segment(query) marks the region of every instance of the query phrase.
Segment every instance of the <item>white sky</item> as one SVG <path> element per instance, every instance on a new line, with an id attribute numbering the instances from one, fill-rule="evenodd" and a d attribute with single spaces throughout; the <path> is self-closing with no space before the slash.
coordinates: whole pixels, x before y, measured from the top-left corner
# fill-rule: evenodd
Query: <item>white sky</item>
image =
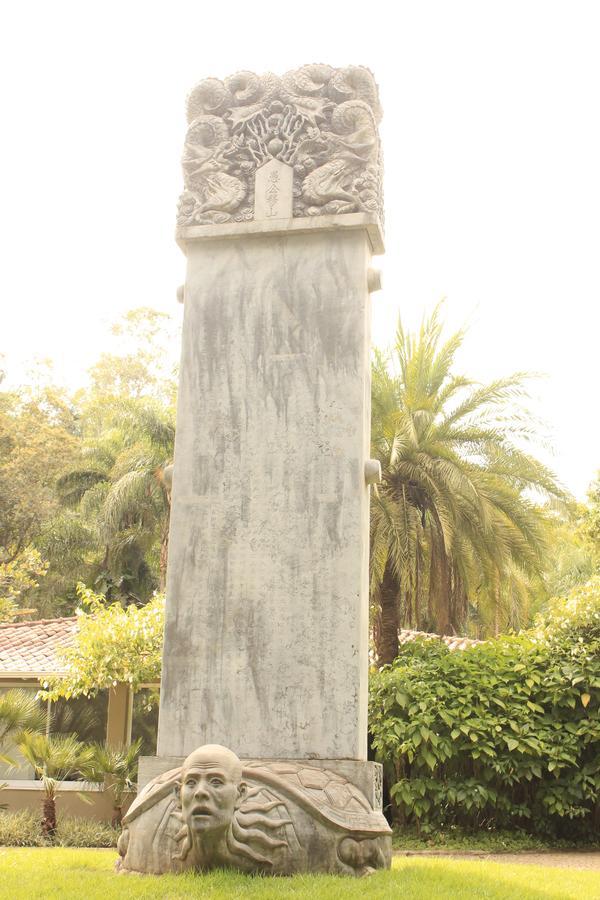
<path id="1" fill-rule="evenodd" d="M 386 290 L 375 296 L 374 339 L 380 346 L 391 341 L 398 313 L 412 326 L 444 295 L 449 326 L 471 325 L 459 368 L 482 381 L 521 369 L 548 374 L 535 387 L 534 411 L 545 419 L 554 454 L 544 456 L 567 486 L 581 498 L 600 463 L 597 361 L 600 285 L 600 132 L 598 110 L 600 87 L 600 4 L 591 0 L 526 0 L 369 3 L 343 2 L 216 2 L 96 0 L 15 1 L 3 5 L 0 23 L 1 142 L 0 351 L 7 353 L 10 380 L 18 380 L 33 356 L 55 358 L 57 378 L 75 386 L 107 343 L 106 325 L 134 305 L 150 305 L 180 315 L 174 292 L 184 276 L 184 259 L 173 240 L 176 200 L 181 187 L 179 161 L 185 131 L 184 100 L 193 84 L 207 75 L 222 77 L 242 69 L 283 72 L 307 62 L 367 65 L 380 83 L 384 114 L 387 255 L 382 263 Z"/>

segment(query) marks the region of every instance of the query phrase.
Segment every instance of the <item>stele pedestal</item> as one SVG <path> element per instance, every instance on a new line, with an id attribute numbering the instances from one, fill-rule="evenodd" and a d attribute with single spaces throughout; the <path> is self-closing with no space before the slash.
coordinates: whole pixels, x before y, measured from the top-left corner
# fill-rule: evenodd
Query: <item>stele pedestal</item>
<path id="1" fill-rule="evenodd" d="M 377 479 L 377 465 L 370 461 L 370 292 L 379 286 L 370 258 L 383 252 L 378 89 L 369 70 L 314 65 L 279 76 L 246 73 L 201 82 L 188 97 L 188 126 L 183 159 L 185 186 L 179 208 L 176 237 L 187 258 L 168 569 L 166 622 L 157 756 L 140 760 L 138 797 L 128 814 L 119 848 L 122 871 L 166 872 L 222 866 L 278 874 L 306 871 L 361 874 L 390 864 L 390 832 L 381 811 L 381 767 L 367 759 L 369 483 Z"/>

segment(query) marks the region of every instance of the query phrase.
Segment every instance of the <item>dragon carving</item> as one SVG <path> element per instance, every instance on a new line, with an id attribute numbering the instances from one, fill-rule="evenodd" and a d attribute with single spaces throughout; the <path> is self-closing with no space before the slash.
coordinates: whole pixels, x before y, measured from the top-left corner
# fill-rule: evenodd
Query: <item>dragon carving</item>
<path id="1" fill-rule="evenodd" d="M 367 211 L 382 218 L 381 159 L 377 126 L 381 116 L 377 86 L 370 71 L 361 67 L 334 68 L 324 65 L 308 65 L 279 77 L 271 73 L 260 76 L 243 71 L 222 81 L 209 77 L 195 87 L 188 98 L 187 111 L 189 124 L 183 156 L 184 190 L 180 200 L 177 223 L 180 228 L 192 225 L 248 221 L 254 217 L 254 177 L 258 168 L 275 158 L 293 168 L 293 216 L 310 216 Z"/>

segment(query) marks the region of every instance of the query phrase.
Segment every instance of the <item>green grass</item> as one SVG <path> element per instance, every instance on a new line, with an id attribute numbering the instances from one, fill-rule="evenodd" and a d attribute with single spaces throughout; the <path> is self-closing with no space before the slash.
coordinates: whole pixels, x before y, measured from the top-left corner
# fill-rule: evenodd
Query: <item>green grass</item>
<path id="1" fill-rule="evenodd" d="M 363 900 L 390 900 L 394 898 L 428 900 L 483 900 L 600 900 L 600 881 L 597 871 L 586 872 L 525 865 L 513 865 L 475 861 L 394 859 L 393 871 L 378 873 L 366 879 L 347 879 L 330 876 L 296 876 L 292 878 L 265 878 L 245 876 L 229 872 L 216 872 L 206 875 L 154 876 L 116 875 L 113 870 L 115 851 L 56 848 L 2 848 L 0 852 L 0 897 L 12 900 L 109 900 L 154 900 L 177 900 L 181 898 L 200 897 L 212 900 L 245 900 L 250 897 L 265 900 L 313 900 Z"/>
<path id="2" fill-rule="evenodd" d="M 600 845 L 597 839 L 584 842 L 545 839 L 522 831 L 483 830 L 472 832 L 467 832 L 454 828 L 445 831 L 441 830 L 426 834 L 418 834 L 415 829 L 394 830 L 393 847 L 398 850 L 459 850 L 463 851 L 480 850 L 488 852 L 501 852 L 506 851 L 515 852 L 527 850 L 600 849 Z"/>

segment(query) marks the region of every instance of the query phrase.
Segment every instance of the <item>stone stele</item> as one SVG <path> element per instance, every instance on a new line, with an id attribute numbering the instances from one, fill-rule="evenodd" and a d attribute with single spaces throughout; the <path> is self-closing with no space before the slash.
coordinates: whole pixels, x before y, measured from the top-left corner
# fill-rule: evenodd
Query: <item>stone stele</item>
<path id="1" fill-rule="evenodd" d="M 370 459 L 370 292 L 379 286 L 371 255 L 383 252 L 378 89 L 369 70 L 309 65 L 282 76 L 240 73 L 224 80 L 205 79 L 190 94 L 183 164 L 185 184 L 177 221 L 177 240 L 187 256 L 182 350 L 173 477 L 166 622 L 157 756 L 140 760 L 139 795 L 128 813 L 119 846 L 121 870 L 159 873 L 228 866 L 244 871 L 280 874 L 311 871 L 359 874 L 390 865 L 390 830 L 381 812 L 381 766 L 367 760 L 369 485 L 378 479 L 379 467 Z"/>

